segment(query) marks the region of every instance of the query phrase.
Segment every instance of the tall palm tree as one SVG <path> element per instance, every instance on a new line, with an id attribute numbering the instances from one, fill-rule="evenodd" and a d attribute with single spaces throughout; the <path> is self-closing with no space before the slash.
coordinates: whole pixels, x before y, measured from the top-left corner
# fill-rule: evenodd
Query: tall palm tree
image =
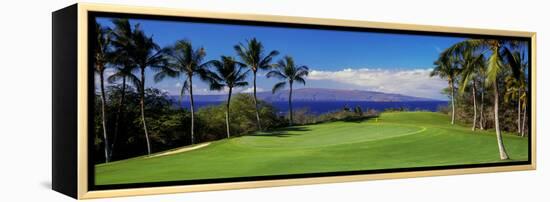
<path id="1" fill-rule="evenodd" d="M 238 87 L 243 87 L 248 85 L 248 82 L 246 82 L 246 78 L 250 70 L 245 70 L 244 67 L 245 65 L 241 63 L 236 61 L 231 57 L 225 56 L 221 56 L 221 60 L 211 61 L 215 71 L 209 71 L 208 76 L 210 83 L 210 90 L 221 90 L 228 89 L 228 96 L 226 106 L 226 124 L 227 138 L 231 137 L 230 136 L 230 104 L 232 92 L 233 88 Z"/>
<path id="2" fill-rule="evenodd" d="M 139 89 L 140 83 L 139 79 L 132 73 L 137 67 L 130 54 L 133 49 L 132 38 L 132 29 L 128 19 L 117 18 L 112 20 L 114 28 L 109 30 L 112 37 L 111 43 L 114 49 L 111 53 L 111 63 L 115 69 L 115 73 L 108 77 L 107 79 L 109 83 L 113 83 L 121 81 L 122 85 L 115 122 L 114 137 L 111 146 L 110 158 L 112 158 L 120 131 L 120 120 L 122 119 L 124 106 L 127 83 L 128 80 L 136 89 Z"/>
<path id="3" fill-rule="evenodd" d="M 166 66 L 166 62 L 165 57 L 166 49 L 162 49 L 154 42 L 152 37 L 147 36 L 141 28 L 137 25 L 132 33 L 132 39 L 131 41 L 133 45 L 132 49 L 130 53 L 132 59 L 140 70 L 140 85 L 138 89 L 140 93 L 140 101 L 141 119 L 147 144 L 147 148 L 148 154 L 151 154 L 151 146 L 147 129 L 147 126 L 145 118 L 145 74 L 145 70 L 148 68 L 158 69 Z"/>
<path id="4" fill-rule="evenodd" d="M 505 86 L 506 86 L 506 90 L 504 94 L 504 102 L 507 103 L 512 103 L 514 100 L 517 104 L 517 122 L 516 120 L 517 128 L 517 133 L 521 135 L 521 107 L 522 101 L 521 96 L 522 90 L 522 86 L 519 82 L 514 76 L 513 74 L 508 74 L 504 80 Z"/>
<path id="5" fill-rule="evenodd" d="M 115 73 L 109 76 L 107 79 L 108 82 L 111 83 L 121 82 L 122 87 L 121 88 L 119 102 L 117 108 L 117 113 L 115 117 L 115 125 L 114 136 L 112 140 L 110 151 L 110 158 L 112 158 L 118 138 L 120 131 L 120 120 L 123 119 L 124 112 L 123 111 L 124 107 L 127 84 L 128 82 L 137 89 L 138 89 L 140 85 L 140 79 L 131 72 L 137 68 L 128 64 L 124 64 L 115 68 Z M 118 59 L 112 60 L 116 62 Z"/>
<path id="6" fill-rule="evenodd" d="M 507 65 L 513 72 L 506 78 L 507 84 L 508 89 L 512 89 L 512 91 L 505 94 L 505 100 L 507 100 L 507 96 L 510 97 L 515 97 L 517 100 L 517 108 L 518 116 L 517 120 L 518 132 L 523 135 L 523 130 L 521 118 L 522 104 L 523 99 L 526 98 L 526 76 L 525 74 L 527 65 L 524 61 L 524 57 L 519 50 L 512 51 L 510 48 L 504 48 L 503 55 Z"/>
<path id="7" fill-rule="evenodd" d="M 476 98 L 477 90 L 476 79 L 480 76 L 480 72 L 485 71 L 484 64 L 485 63 L 484 58 L 482 54 L 477 54 L 471 49 L 467 49 L 461 53 L 459 62 L 462 68 L 460 71 L 460 82 L 459 93 L 463 94 L 467 86 L 470 84 L 472 90 L 473 112 L 474 112 L 472 126 L 472 131 L 475 131 L 477 122 L 477 109 Z"/>
<path id="8" fill-rule="evenodd" d="M 194 114 L 195 110 L 194 106 L 193 87 L 193 76 L 198 75 L 203 80 L 207 80 L 207 69 L 210 62 L 203 63 L 204 57 L 206 56 L 206 52 L 204 48 L 194 49 L 190 41 L 184 40 L 178 40 L 174 46 L 170 48 L 170 52 L 167 54 L 168 58 L 168 64 L 167 68 L 162 68 L 155 76 L 155 81 L 158 82 L 167 77 L 178 78 L 184 75 L 184 81 L 180 93 L 180 100 L 183 98 L 185 91 L 188 91 L 190 96 L 191 124 L 191 144 L 194 144 Z"/>
<path id="9" fill-rule="evenodd" d="M 274 77 L 281 80 L 285 80 L 274 85 L 272 92 L 273 93 L 277 92 L 285 87 L 287 82 L 289 85 L 289 101 L 288 99 L 289 107 L 289 125 L 293 124 L 292 98 L 293 85 L 295 81 L 304 85 L 305 85 L 305 77 L 308 75 L 309 71 L 308 67 L 303 65 L 300 66 L 296 65 L 292 57 L 288 56 L 285 56 L 284 59 L 278 61 L 276 69 L 270 71 L 266 74 L 267 78 Z"/>
<path id="10" fill-rule="evenodd" d="M 256 89 L 257 91 L 256 83 L 256 79 L 258 70 L 265 70 L 273 67 L 275 65 L 270 63 L 276 55 L 277 56 L 279 53 L 278 51 L 274 50 L 270 52 L 266 55 L 264 55 L 264 48 L 261 42 L 254 38 L 251 40 L 247 40 L 245 44 L 240 43 L 240 44 L 234 46 L 234 48 L 243 63 L 247 65 L 252 71 L 253 75 L 253 93 L 257 124 L 258 130 L 262 130 L 257 100 Z"/>
<path id="11" fill-rule="evenodd" d="M 521 137 L 525 137 L 526 136 L 526 132 L 527 128 L 526 129 L 527 109 L 527 90 L 526 88 L 524 92 L 521 96 L 521 97 L 519 98 L 523 100 L 522 104 L 523 112 L 522 126 L 521 131 Z"/>
<path id="12" fill-rule="evenodd" d="M 485 97 L 485 93 L 486 89 L 485 84 L 485 76 L 486 70 L 479 72 L 480 83 L 479 90 L 481 95 L 480 102 L 480 113 L 479 126 L 481 130 L 484 130 L 485 128 L 485 117 L 484 113 Z M 486 65 L 486 62 L 485 63 Z"/>
<path id="13" fill-rule="evenodd" d="M 442 78 L 447 80 L 451 93 L 451 103 L 452 111 L 451 120 L 451 124 L 454 124 L 455 120 L 455 85 L 454 87 L 455 80 L 460 70 L 457 67 L 457 61 L 455 56 L 447 53 L 447 50 L 441 53 L 439 58 L 434 63 L 435 66 L 433 70 L 430 74 L 430 76 L 438 76 Z"/>
<path id="14" fill-rule="evenodd" d="M 106 125 L 106 114 L 105 110 L 106 100 L 104 85 L 104 74 L 106 66 L 109 61 L 109 54 L 110 38 L 109 33 L 107 29 L 96 22 L 95 31 L 96 37 L 96 44 L 94 52 L 95 54 L 95 72 L 99 75 L 100 85 L 101 107 L 102 120 L 102 124 L 104 144 L 105 162 L 109 162 L 109 155 L 110 153 L 109 148 L 109 144 Z"/>
<path id="15" fill-rule="evenodd" d="M 504 66 L 503 51 L 506 47 L 515 47 L 519 44 L 517 41 L 494 39 L 469 39 L 464 41 L 456 43 L 449 48 L 455 53 L 462 52 L 466 49 L 471 49 L 483 51 L 483 52 L 488 51 L 489 54 L 487 63 L 486 80 L 486 85 L 492 86 L 494 99 L 494 114 L 495 128 L 500 157 L 502 161 L 510 158 L 507 153 L 503 142 L 499 124 L 499 98 L 498 79 L 505 68 L 511 68 L 512 72 L 516 72 L 513 66 Z"/>

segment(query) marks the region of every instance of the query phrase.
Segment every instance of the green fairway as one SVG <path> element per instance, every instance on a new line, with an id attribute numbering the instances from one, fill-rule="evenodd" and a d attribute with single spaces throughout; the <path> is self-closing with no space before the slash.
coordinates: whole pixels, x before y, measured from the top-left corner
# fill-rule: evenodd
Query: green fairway
<path id="1" fill-rule="evenodd" d="M 471 131 L 470 127 L 449 124 L 449 117 L 440 113 L 424 112 L 397 112 L 395 113 L 384 113 L 378 118 L 360 122 L 334 122 L 312 125 L 291 127 L 270 132 L 260 133 L 213 142 L 208 146 L 189 151 L 150 158 L 141 157 L 104 164 L 96 165 L 96 185 L 200 179 L 270 175 L 377 169 L 466 164 L 500 162 L 496 139 L 494 131 Z M 512 161 L 523 161 L 528 159 L 528 139 L 504 134 L 504 143 Z"/>

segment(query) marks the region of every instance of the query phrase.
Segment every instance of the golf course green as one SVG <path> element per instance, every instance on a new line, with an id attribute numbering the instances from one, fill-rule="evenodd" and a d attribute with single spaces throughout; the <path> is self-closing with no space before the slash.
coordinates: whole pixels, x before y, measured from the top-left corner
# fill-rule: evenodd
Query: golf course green
<path id="1" fill-rule="evenodd" d="M 297 126 L 212 142 L 206 146 L 174 152 L 140 157 L 103 164 L 95 165 L 95 184 L 100 185 L 201 179 L 288 174 L 397 168 L 501 162 L 494 131 L 471 131 L 471 127 L 450 124 L 447 115 L 431 112 L 395 112 L 393 113 L 382 113 L 379 118 L 374 118 L 362 121 L 341 121 L 302 126 Z M 528 139 L 508 134 L 503 134 L 504 142 L 511 161 L 524 161 L 528 159 Z"/>

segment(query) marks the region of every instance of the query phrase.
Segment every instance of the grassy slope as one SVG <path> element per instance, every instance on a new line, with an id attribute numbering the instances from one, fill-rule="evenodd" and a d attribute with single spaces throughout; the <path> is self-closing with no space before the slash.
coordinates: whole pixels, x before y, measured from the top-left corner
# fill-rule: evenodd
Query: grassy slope
<path id="1" fill-rule="evenodd" d="M 151 158 L 140 157 L 96 166 L 96 184 L 112 184 L 230 177 L 337 171 L 445 165 L 500 162 L 494 132 L 484 131 L 472 132 L 469 127 L 449 125 L 447 116 L 438 113 L 422 112 L 402 112 L 400 113 L 385 113 L 377 120 L 373 119 L 362 122 L 336 122 L 288 128 L 283 130 L 217 141 L 204 148 L 183 153 Z M 527 160 L 528 138 L 505 135 L 504 142 L 512 160 Z"/>

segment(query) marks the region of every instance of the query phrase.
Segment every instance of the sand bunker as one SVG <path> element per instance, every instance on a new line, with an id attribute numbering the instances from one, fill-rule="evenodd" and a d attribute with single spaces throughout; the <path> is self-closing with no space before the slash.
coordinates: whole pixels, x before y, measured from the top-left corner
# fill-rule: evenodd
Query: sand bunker
<path id="1" fill-rule="evenodd" d="M 157 157 L 174 154 L 185 152 L 202 148 L 207 146 L 211 143 L 209 141 L 208 143 L 204 143 L 200 144 L 190 147 L 186 147 L 161 153 L 152 155 L 146 158 L 148 158 Z"/>

